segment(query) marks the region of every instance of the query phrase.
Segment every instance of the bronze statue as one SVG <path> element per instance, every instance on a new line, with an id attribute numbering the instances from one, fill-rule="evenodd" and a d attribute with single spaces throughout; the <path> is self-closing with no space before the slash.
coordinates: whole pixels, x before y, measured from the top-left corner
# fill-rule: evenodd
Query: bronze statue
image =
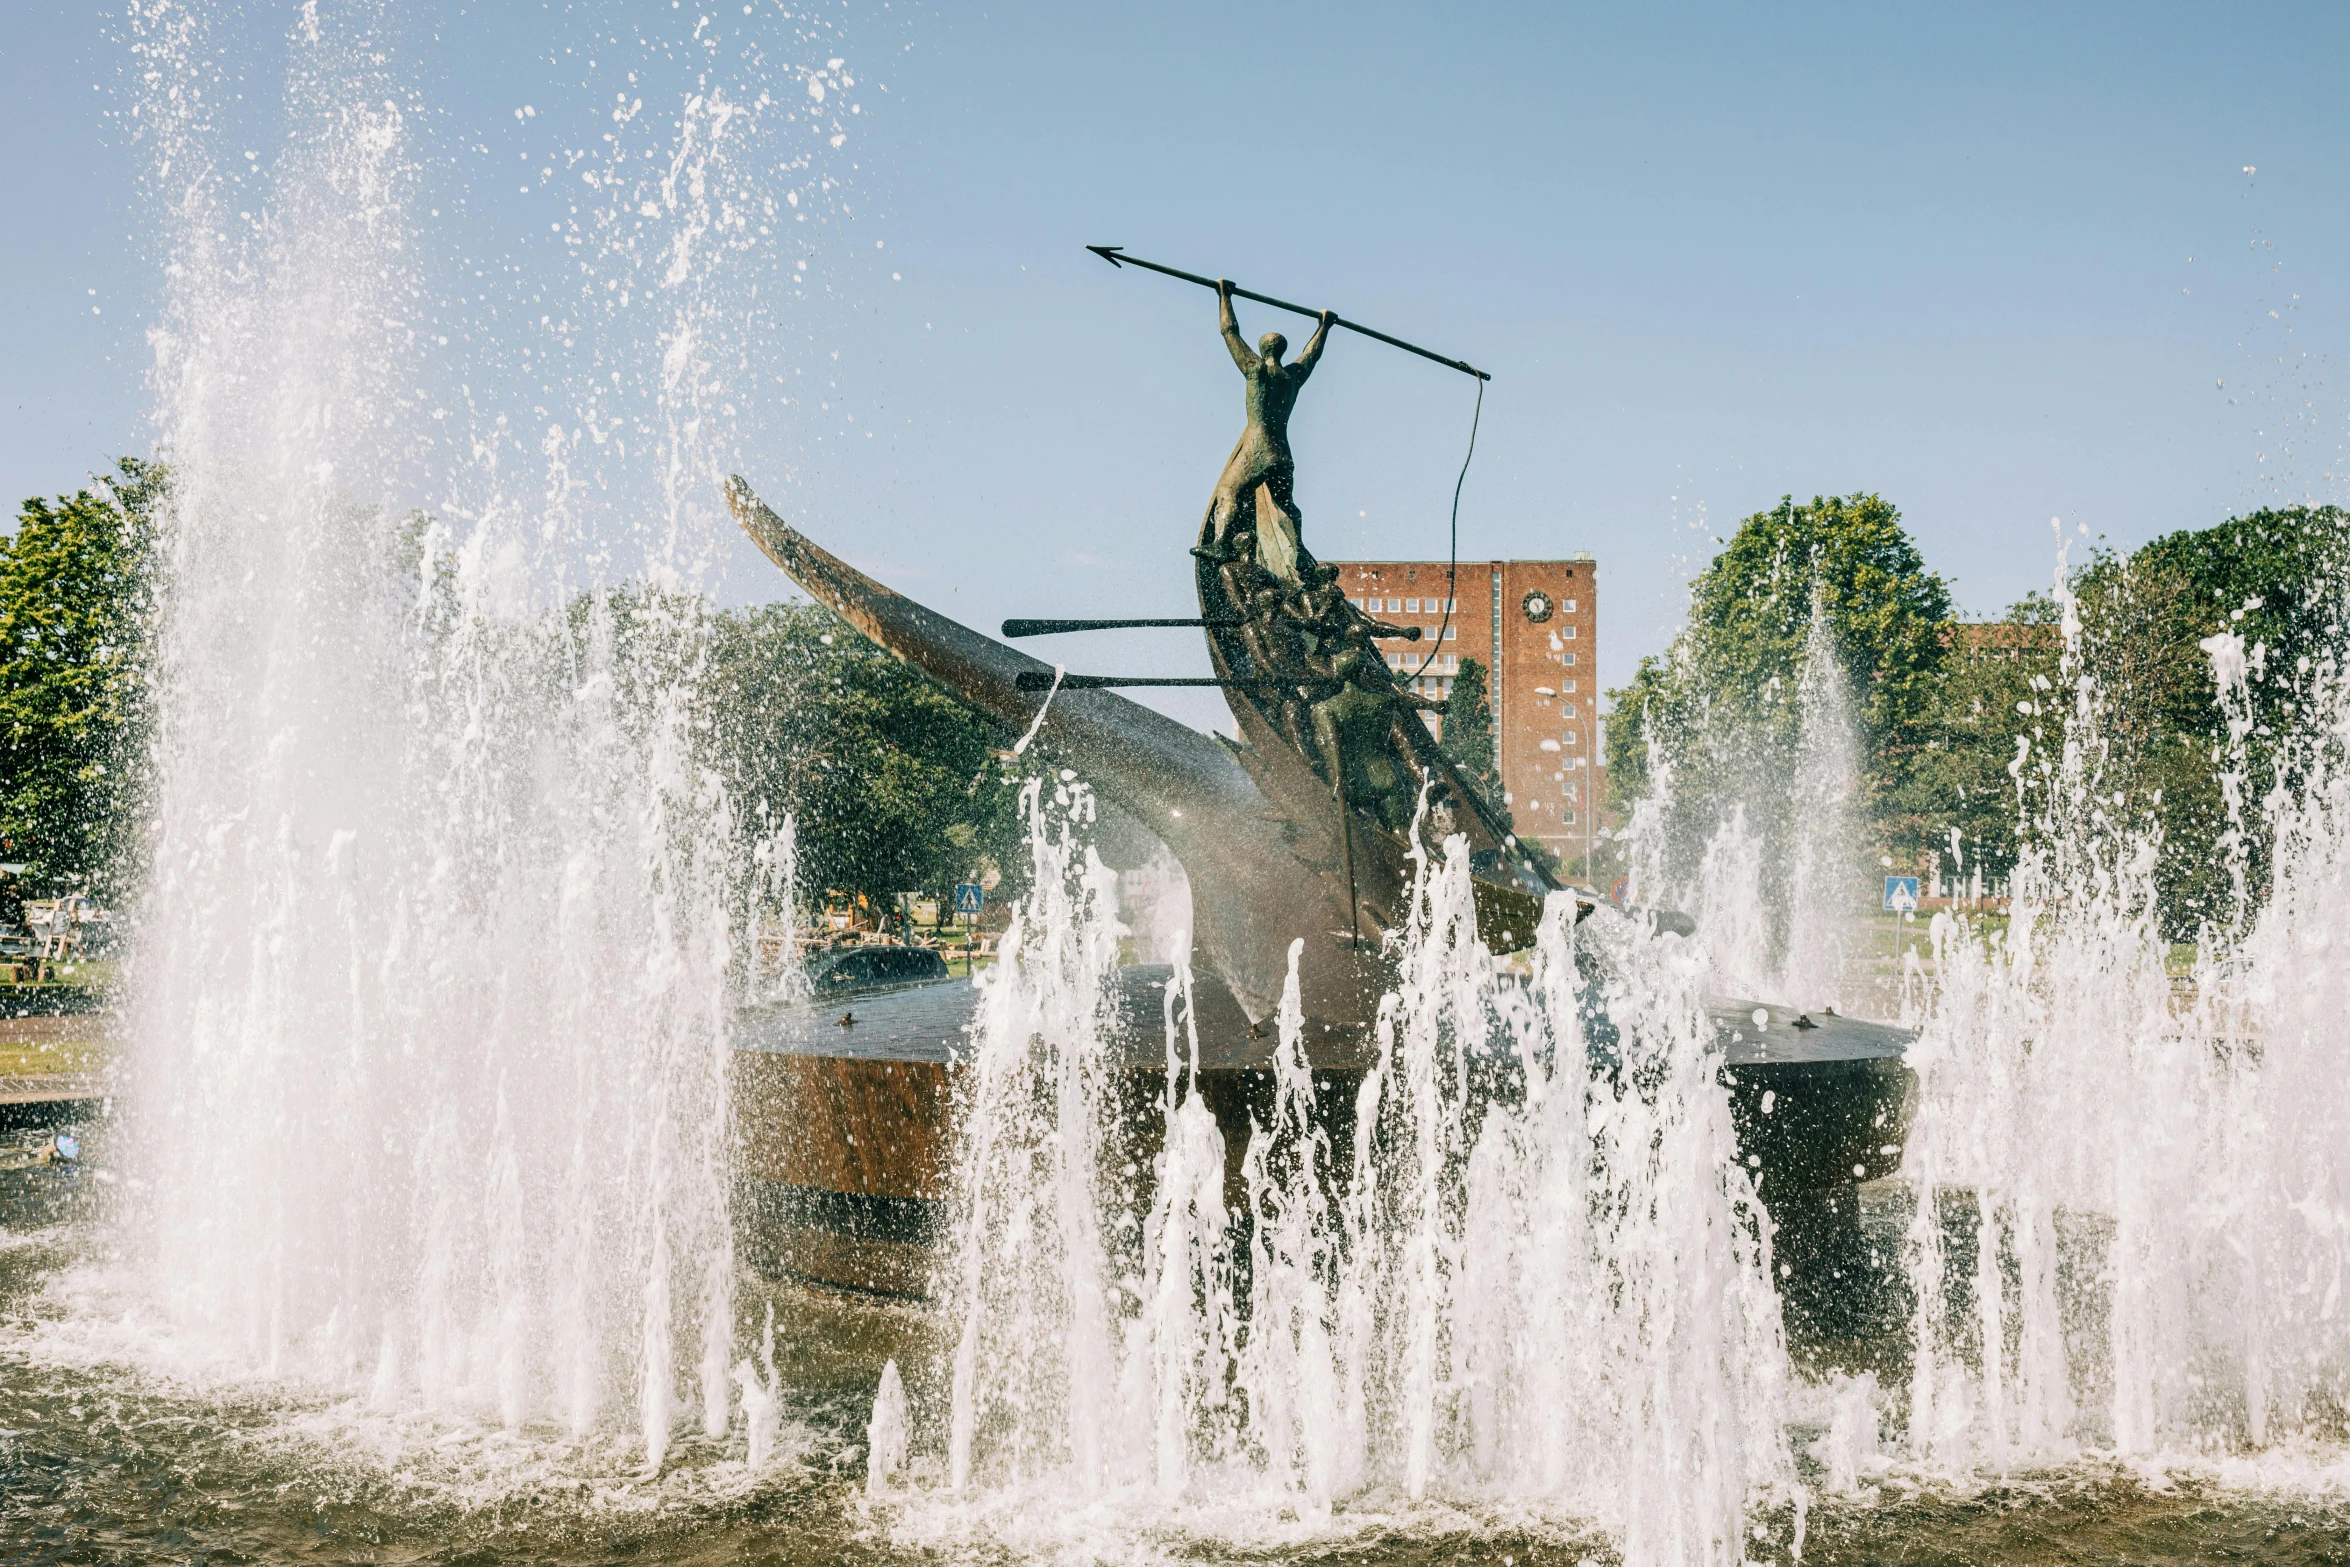
<path id="1" fill-rule="evenodd" d="M 1442 751 L 1421 715 L 1444 708 L 1381 654 L 1380 641 L 1405 635 L 1347 600 L 1336 568 L 1316 561 L 1301 538 L 1286 420 L 1333 323 L 1481 378 L 1475 368 L 1325 314 L 1303 357 L 1287 366 L 1277 333 L 1252 354 L 1240 341 L 1230 302 L 1235 293 L 1284 310 L 1288 303 L 1096 246 L 1107 261 L 1157 271 L 1219 292 L 1223 338 L 1247 380 L 1249 425 L 1225 466 L 1194 553 L 1197 620 L 1006 622 L 1006 637 L 1136 624 L 1197 624 L 1235 722 L 1232 738 L 1201 733 L 1102 687 L 1197 682 L 1071 677 L 886 589 L 794 531 L 734 478 L 726 498 L 748 534 L 817 601 L 1016 735 L 1050 750 L 1028 764 L 1092 783 L 1103 822 L 1163 844 L 1183 865 L 1192 903 L 1191 1090 L 1205 1095 L 1227 1137 L 1226 1179 L 1260 1151 L 1249 1142 L 1271 1039 L 1294 1004 L 1322 1132 L 1341 1148 L 1384 1148 L 1380 1121 L 1349 1131 L 1364 1088 L 1383 1055 L 1380 1024 L 1396 980 L 1396 944 L 1424 914 L 1426 856 L 1465 839 L 1478 938 L 1498 953 L 1530 945 L 1559 880 Z M 921 1289 L 926 1253 L 894 1237 L 899 1225 L 951 1233 L 949 1148 L 963 1035 L 942 1016 L 970 1017 L 980 995 L 967 985 L 872 998 L 835 1028 L 803 1024 L 804 1004 L 746 1010 L 734 1057 L 745 1179 L 757 1214 L 862 1213 L 880 1191 L 896 1213 L 885 1241 L 864 1216 L 838 1229 L 791 1220 L 777 1258 L 819 1280 L 864 1290 Z M 1826 1215 L 1859 1214 L 1851 1178 L 1893 1169 L 1914 1084 L 1899 1057 L 1908 1035 L 1829 1018 L 1817 1030 L 1777 1009 L 1766 1046 L 1757 1042 L 1754 1002 L 1712 1008 L 1722 1064 L 1735 1066 L 1737 1153 L 1772 1197 L 1782 1255 L 1825 1256 Z M 1105 987 L 1103 1069 L 1118 1073 L 1120 1104 L 1154 1104 L 1168 1071 L 1164 1031 L 1174 1016 L 1170 970 L 1134 967 Z M 1626 1073 L 1616 1026 L 1590 1006 L 1559 1050 L 1590 1049 L 1592 1071 L 1612 1081 Z M 1480 1068 L 1479 1102 L 1510 1103 L 1510 1067 Z M 1754 1104 L 1787 1103 L 1792 1089 L 1811 1112 L 1765 1118 Z M 1683 917 L 1644 911 L 1661 928 L 1688 935 Z"/>
<path id="2" fill-rule="evenodd" d="M 1227 539 L 1246 504 L 1254 508 L 1257 561 L 1276 579 L 1292 589 L 1303 587 L 1299 557 L 1301 522 L 1294 499 L 1294 465 L 1286 429 L 1298 392 L 1319 360 L 1336 315 L 1326 309 L 1319 314 L 1317 329 L 1295 362 L 1285 365 L 1280 361 L 1288 340 L 1278 332 L 1265 333 L 1253 353 L 1240 338 L 1231 302 L 1233 286 L 1229 280 L 1217 281 L 1221 331 L 1234 362 L 1245 378 L 1248 423 L 1221 474 L 1203 531 L 1202 546 L 1228 551 Z"/>
<path id="3" fill-rule="evenodd" d="M 1402 691 L 1373 639 L 1406 634 L 1356 611 L 1338 582 L 1339 569 L 1318 562 L 1303 542 L 1286 427 L 1297 393 L 1318 361 L 1335 316 L 1327 310 L 1299 359 L 1284 366 L 1285 337 L 1267 332 L 1254 353 L 1240 339 L 1228 282 L 1218 283 L 1219 317 L 1225 344 L 1246 379 L 1249 421 L 1218 482 L 1195 554 L 1213 571 L 1226 601 L 1242 617 L 1235 630 L 1257 676 L 1275 682 L 1265 697 L 1269 717 L 1298 756 L 1316 768 L 1341 808 L 1361 809 L 1393 831 L 1408 825 L 1424 775 L 1410 731 L 1421 729 L 1411 710 L 1443 712 L 1444 704 Z"/>
<path id="4" fill-rule="evenodd" d="M 1313 736 L 1336 799 L 1346 806 L 1365 811 L 1391 831 L 1402 832 L 1409 826 L 1426 773 L 1403 726 L 1418 723 L 1407 715 L 1413 710 L 1442 712 L 1444 703 L 1399 689 L 1381 657 L 1365 644 L 1340 651 L 1330 662 L 1337 689 L 1312 704 Z"/>

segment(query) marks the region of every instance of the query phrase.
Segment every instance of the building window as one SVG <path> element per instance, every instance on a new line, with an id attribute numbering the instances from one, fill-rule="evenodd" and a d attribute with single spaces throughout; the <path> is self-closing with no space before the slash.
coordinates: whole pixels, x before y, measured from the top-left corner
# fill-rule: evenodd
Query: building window
<path id="1" fill-rule="evenodd" d="M 1501 573 L 1495 572 L 1490 577 L 1491 599 L 1491 638 L 1488 649 L 1493 661 L 1490 676 L 1489 703 L 1493 711 L 1499 712 L 1504 704 L 1504 666 L 1500 655 L 1503 649 L 1502 635 L 1503 597 Z M 1505 805 L 1508 792 L 1505 788 Z"/>
<path id="2" fill-rule="evenodd" d="M 1576 819 L 1574 811 L 1562 808 L 1560 812 L 1560 819 L 1563 824 L 1573 825 Z"/>
<path id="3" fill-rule="evenodd" d="M 1572 652 L 1568 652 L 1561 655 L 1563 664 L 1567 667 L 1575 667 L 1577 660 L 1577 655 Z"/>
<path id="4" fill-rule="evenodd" d="M 1458 640 L 1460 632 L 1459 625 L 1449 625 L 1445 628 L 1444 640 Z"/>
<path id="5" fill-rule="evenodd" d="M 1358 611 L 1362 611 L 1365 607 L 1364 600 L 1358 597 L 1350 599 L 1350 604 Z"/>
<path id="6" fill-rule="evenodd" d="M 1563 638 L 1571 640 L 1577 637 L 1577 627 L 1569 623 L 1560 630 Z"/>
<path id="7" fill-rule="evenodd" d="M 1570 746 L 1577 744 L 1578 732 L 1574 730 L 1563 731 L 1562 738 L 1564 744 Z"/>
<path id="8" fill-rule="evenodd" d="M 1391 597 L 1385 600 L 1386 610 L 1391 613 L 1400 612 L 1402 608 L 1402 599 Z"/>
<path id="9" fill-rule="evenodd" d="M 1403 609 L 1406 613 L 1418 613 L 1420 609 L 1420 602 L 1418 598 L 1405 598 Z"/>
<path id="10" fill-rule="evenodd" d="M 1444 665 L 1447 671 L 1457 670 L 1459 662 L 1459 655 L 1447 653 L 1444 657 Z"/>
<path id="11" fill-rule="evenodd" d="M 1577 600 L 1569 598 L 1562 601 L 1561 607 L 1564 613 L 1572 614 L 1577 612 Z"/>

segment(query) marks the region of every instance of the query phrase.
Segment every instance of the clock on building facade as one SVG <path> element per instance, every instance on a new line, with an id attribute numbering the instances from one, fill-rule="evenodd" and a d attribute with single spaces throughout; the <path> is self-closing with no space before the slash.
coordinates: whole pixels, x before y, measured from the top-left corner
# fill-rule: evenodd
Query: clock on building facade
<path id="1" fill-rule="evenodd" d="M 1522 609 L 1528 621 L 1537 624 L 1547 621 L 1554 612 L 1555 602 L 1549 594 L 1539 589 L 1526 594 L 1522 601 Z"/>

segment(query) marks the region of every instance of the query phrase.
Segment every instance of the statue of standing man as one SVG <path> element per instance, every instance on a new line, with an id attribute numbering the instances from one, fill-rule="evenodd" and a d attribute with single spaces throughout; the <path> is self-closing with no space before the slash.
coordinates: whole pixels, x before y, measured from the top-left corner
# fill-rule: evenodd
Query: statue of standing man
<path id="1" fill-rule="evenodd" d="M 1292 590 L 1304 587 L 1300 574 L 1301 521 L 1294 499 L 1294 466 L 1286 429 L 1298 393 L 1319 359 L 1336 314 L 1321 311 L 1316 330 L 1297 360 L 1285 366 L 1280 359 L 1288 344 L 1282 333 L 1267 332 L 1253 353 L 1240 338 L 1232 305 L 1232 282 L 1217 281 L 1222 336 L 1245 381 L 1248 422 L 1220 478 L 1209 511 L 1203 544 L 1221 548 L 1245 504 L 1254 507 L 1257 563 Z"/>

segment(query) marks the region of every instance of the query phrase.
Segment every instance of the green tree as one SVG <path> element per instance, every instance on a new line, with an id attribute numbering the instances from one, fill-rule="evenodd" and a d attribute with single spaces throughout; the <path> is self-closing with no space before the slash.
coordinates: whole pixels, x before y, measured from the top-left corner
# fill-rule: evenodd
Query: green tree
<path id="1" fill-rule="evenodd" d="M 1497 811 L 1502 804 L 1486 667 L 1475 658 L 1463 658 L 1452 683 L 1443 720 L 1440 748 Z"/>
<path id="2" fill-rule="evenodd" d="M 2201 922 L 2225 920 L 2233 890 L 2220 839 L 2227 825 L 2220 761 L 2225 729 L 2203 640 L 2225 630 L 2241 636 L 2253 658 L 2244 799 L 2257 802 L 2275 782 L 2280 740 L 2293 732 L 2305 698 L 2303 674 L 2340 654 L 2344 587 L 2350 580 L 2350 515 L 2331 507 L 2264 510 L 2208 528 L 2165 534 L 2132 553 L 2099 552 L 2069 582 L 2079 629 L 2081 665 L 2097 698 L 2100 789 L 2108 816 L 2124 826 L 2150 823 L 2161 828 L 2155 874 L 2161 919 L 2173 937 L 2191 937 Z M 1968 859 L 2000 878 L 2013 860 L 2018 819 L 2026 814 L 2010 769 L 2022 740 L 2050 752 L 2062 745 L 2075 694 L 2065 685 L 2059 605 L 2052 596 L 2033 594 L 1995 623 L 1953 626 L 1934 715 L 1886 814 L 1897 846 L 1946 848 L 1950 828 L 1959 828 Z M 2265 886 L 2267 844 L 2253 822 L 2246 843 L 2255 896 Z"/>
<path id="3" fill-rule="evenodd" d="M 2202 922 L 2226 920 L 2233 892 L 2220 839 L 2227 826 L 2220 757 L 2226 729 L 2204 640 L 2224 631 L 2240 635 L 2251 658 L 2250 695 L 2254 726 L 2247 740 L 2243 794 L 2249 815 L 2276 780 L 2281 745 L 2305 717 L 2305 673 L 2340 656 L 2345 586 L 2350 584 L 2350 515 L 2334 507 L 2266 509 L 2207 528 L 2165 534 L 2126 556 L 2101 553 L 2075 581 L 2086 663 L 2101 689 L 2108 773 L 2129 797 L 2129 809 L 2151 815 L 2163 831 L 2155 877 L 2163 920 L 2174 936 L 2189 937 Z M 2248 822 L 2247 848 L 2255 897 L 2267 886 L 2267 843 L 2256 822 Z"/>
<path id="4" fill-rule="evenodd" d="M 718 613 L 711 628 L 710 661 L 703 685 L 715 761 L 740 807 L 764 819 L 797 818 L 802 885 L 865 894 L 880 903 L 903 891 L 940 894 L 991 865 L 1014 879 L 1024 862 L 1016 780 L 998 758 L 1009 739 L 997 725 L 818 606 L 772 605 Z"/>
<path id="5" fill-rule="evenodd" d="M 151 604 L 154 512 L 165 490 L 165 471 L 157 464 L 124 457 L 113 473 L 68 497 L 24 501 L 15 534 L 0 539 L 0 841 L 0 857 L 28 863 L 27 885 L 37 893 L 81 886 L 104 898 L 118 896 L 135 872 L 138 810 L 143 788 L 146 717 L 145 653 Z"/>
<path id="6" fill-rule="evenodd" d="M 2018 739 L 2038 726 L 2045 732 L 2061 732 L 2061 713 L 2051 719 L 2050 693 L 2059 674 L 2061 639 L 2054 601 L 2034 594 L 2008 609 L 1998 621 L 1955 623 L 1946 628 L 1948 645 L 1933 706 L 1907 766 L 1881 799 L 1879 819 L 1887 845 L 1908 864 L 1920 849 L 1943 855 L 1946 868 L 1962 874 L 1980 867 L 1989 885 L 2003 882 L 2013 864 L 2020 803 L 2017 781 L 2010 773 Z M 1950 833 L 1959 833 L 1959 862 L 1950 865 Z"/>
<path id="7" fill-rule="evenodd" d="M 1650 740 L 1678 767 L 1680 811 L 1687 825 L 1709 820 L 1732 797 L 1760 806 L 1796 756 L 1801 718 L 1797 700 L 1815 593 L 1822 602 L 1848 681 L 1864 764 L 1860 809 L 1871 822 L 1885 817 L 1930 736 L 1948 647 L 1949 593 L 1943 578 L 1928 570 L 1892 504 L 1873 494 L 1782 503 L 1746 519 L 1692 586 L 1688 623 L 1665 654 L 1644 658 L 1627 687 L 1614 691 L 1606 745 L 1611 793 L 1621 810 L 1648 791 Z"/>

